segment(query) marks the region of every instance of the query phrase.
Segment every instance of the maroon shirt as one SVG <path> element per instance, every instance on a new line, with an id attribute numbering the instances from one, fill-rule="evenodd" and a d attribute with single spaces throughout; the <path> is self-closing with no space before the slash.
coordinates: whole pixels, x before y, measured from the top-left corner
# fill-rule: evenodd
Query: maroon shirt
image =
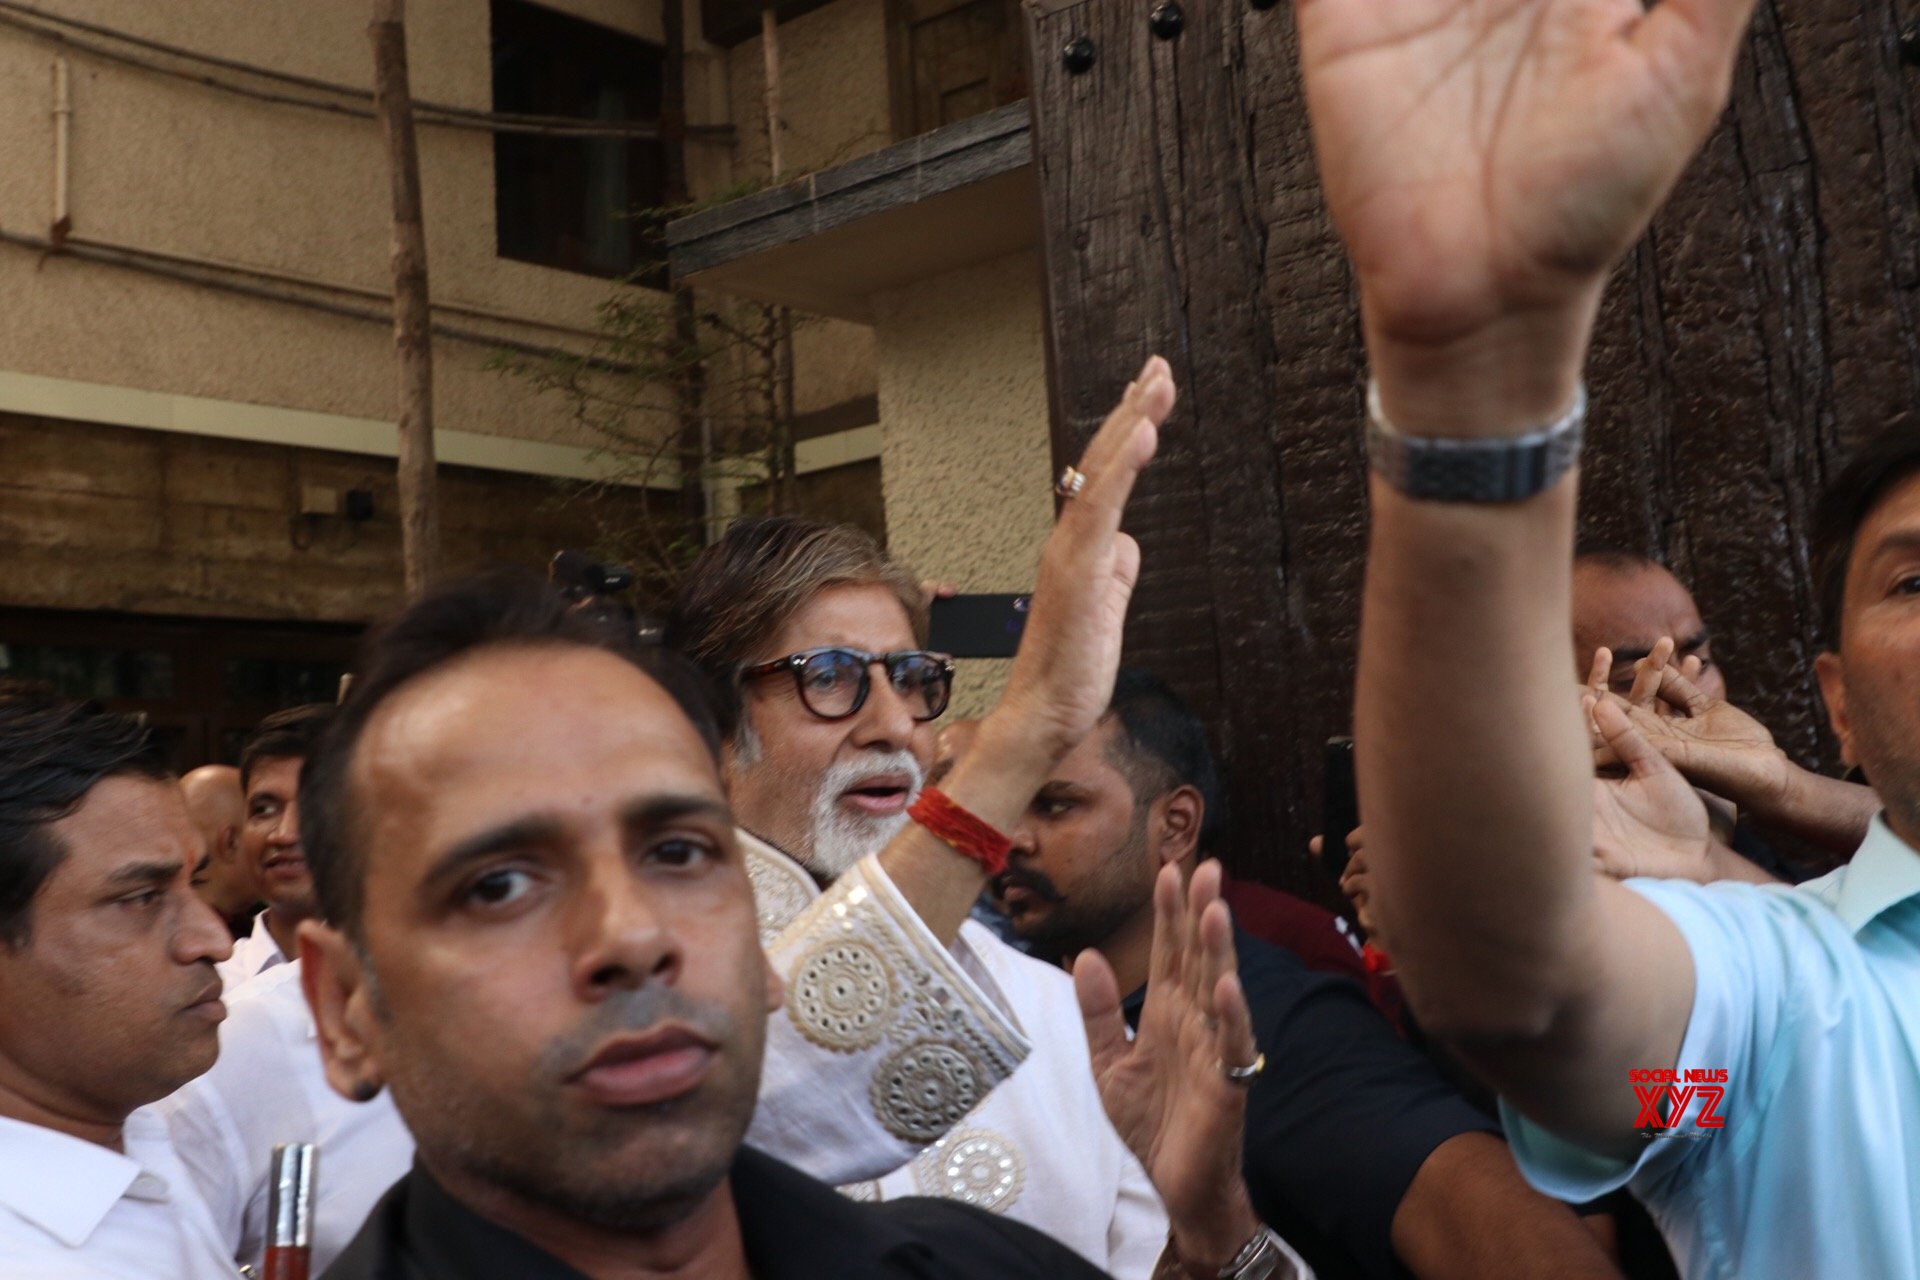
<path id="1" fill-rule="evenodd" d="M 1377 1008 L 1404 1034 L 1401 1018 L 1402 1000 L 1396 979 L 1389 973 L 1368 971 L 1358 939 L 1343 920 L 1320 907 L 1288 893 L 1250 881 L 1227 878 L 1222 892 L 1237 925 L 1257 938 L 1295 954 L 1309 969 L 1349 977 L 1361 985 Z"/>

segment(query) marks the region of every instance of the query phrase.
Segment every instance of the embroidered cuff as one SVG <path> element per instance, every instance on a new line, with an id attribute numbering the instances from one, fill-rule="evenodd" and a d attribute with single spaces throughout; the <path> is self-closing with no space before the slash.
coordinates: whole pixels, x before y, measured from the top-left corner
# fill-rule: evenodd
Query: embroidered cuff
<path id="1" fill-rule="evenodd" d="M 832 1184 L 854 1182 L 888 1173 L 946 1134 L 1025 1059 L 1031 1046 L 1013 1017 L 968 976 L 920 919 L 874 858 L 851 869 L 776 935 L 767 952 L 787 985 L 784 1011 L 771 1019 L 759 1109 L 748 1141 Z M 753 878 L 766 908 L 763 883 L 780 883 L 765 869 Z"/>

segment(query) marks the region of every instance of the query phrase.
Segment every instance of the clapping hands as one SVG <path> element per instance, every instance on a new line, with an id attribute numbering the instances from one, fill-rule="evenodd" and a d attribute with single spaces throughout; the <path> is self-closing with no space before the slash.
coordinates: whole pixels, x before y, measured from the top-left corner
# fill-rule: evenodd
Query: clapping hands
<path id="1" fill-rule="evenodd" d="M 1154 888 L 1154 933 L 1145 1003 L 1135 1036 L 1129 1041 L 1113 972 L 1098 951 L 1083 952 L 1074 966 L 1074 980 L 1086 1028 L 1095 1078 L 1108 1116 L 1166 1204 L 1178 1253 L 1194 1274 L 1213 1275 L 1259 1229 L 1240 1173 L 1247 1086 L 1229 1080 L 1225 1067 L 1245 1067 L 1259 1060 L 1245 995 L 1239 984 L 1229 911 L 1220 899 L 1221 872 L 1218 862 L 1203 863 L 1184 888 L 1176 865 L 1163 868 Z"/>

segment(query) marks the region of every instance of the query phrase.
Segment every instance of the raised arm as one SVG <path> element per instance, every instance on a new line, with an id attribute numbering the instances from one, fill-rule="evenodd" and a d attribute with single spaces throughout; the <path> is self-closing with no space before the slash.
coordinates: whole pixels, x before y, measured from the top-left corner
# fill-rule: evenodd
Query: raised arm
<path id="1" fill-rule="evenodd" d="M 1084 487 L 1065 504 L 1045 546 L 1029 614 L 1006 689 L 980 726 L 975 744 L 940 787 L 960 807 L 1003 832 L 1009 831 L 1053 768 L 1095 725 L 1112 695 L 1127 607 L 1139 567 L 1139 547 L 1119 526 L 1136 478 L 1155 454 L 1158 429 L 1172 410 L 1176 394 L 1169 365 L 1158 356 L 1149 359 L 1090 443 L 1077 468 L 1085 475 Z M 943 943 L 952 940 L 987 881 L 982 868 L 912 822 L 881 851 L 881 865 L 911 907 Z"/>
<path id="2" fill-rule="evenodd" d="M 1576 482 L 1570 477 L 1531 500 L 1503 505 L 1414 501 L 1375 478 L 1356 723 L 1375 900 L 1409 998 L 1426 1025 L 1448 1037 L 1536 1120 L 1592 1146 L 1627 1150 L 1635 1112 L 1626 1070 L 1675 1058 L 1691 1003 L 1691 962 L 1679 934 L 1650 904 L 1592 874 L 1592 766 L 1577 707 L 1565 691 Z M 1369 358 L 1384 416 L 1409 437 L 1499 439 L 1537 431 L 1573 406 L 1606 274 L 1640 234 L 1725 102 L 1734 54 L 1753 0 L 1559 0 L 1297 0 L 1306 90 L 1327 202 L 1356 268 Z M 1501 672 L 1499 698 L 1462 673 Z"/>

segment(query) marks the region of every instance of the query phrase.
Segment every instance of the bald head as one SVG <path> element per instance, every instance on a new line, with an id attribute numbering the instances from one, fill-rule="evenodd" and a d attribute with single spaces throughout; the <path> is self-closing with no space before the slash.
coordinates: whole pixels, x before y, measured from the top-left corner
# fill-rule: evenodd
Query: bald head
<path id="1" fill-rule="evenodd" d="M 250 872 L 239 857 L 239 835 L 244 822 L 245 800 L 238 769 L 225 765 L 209 765 L 190 771 L 179 782 L 190 816 L 203 837 L 206 867 L 196 878 L 196 887 L 204 900 L 226 919 L 254 904 L 258 895 Z"/>
<path id="2" fill-rule="evenodd" d="M 1634 663 L 1647 655 L 1662 637 L 1671 637 L 1676 643 L 1675 662 L 1697 655 L 1705 665 L 1698 684 L 1710 697 L 1725 698 L 1725 683 L 1712 657 L 1710 635 L 1690 591 L 1667 568 L 1652 560 L 1624 553 L 1605 552 L 1581 556 L 1575 561 L 1573 579 L 1573 638 L 1577 679 L 1588 677 L 1596 649 L 1604 646 L 1614 652 L 1610 685 L 1622 693 L 1632 687 Z"/>

